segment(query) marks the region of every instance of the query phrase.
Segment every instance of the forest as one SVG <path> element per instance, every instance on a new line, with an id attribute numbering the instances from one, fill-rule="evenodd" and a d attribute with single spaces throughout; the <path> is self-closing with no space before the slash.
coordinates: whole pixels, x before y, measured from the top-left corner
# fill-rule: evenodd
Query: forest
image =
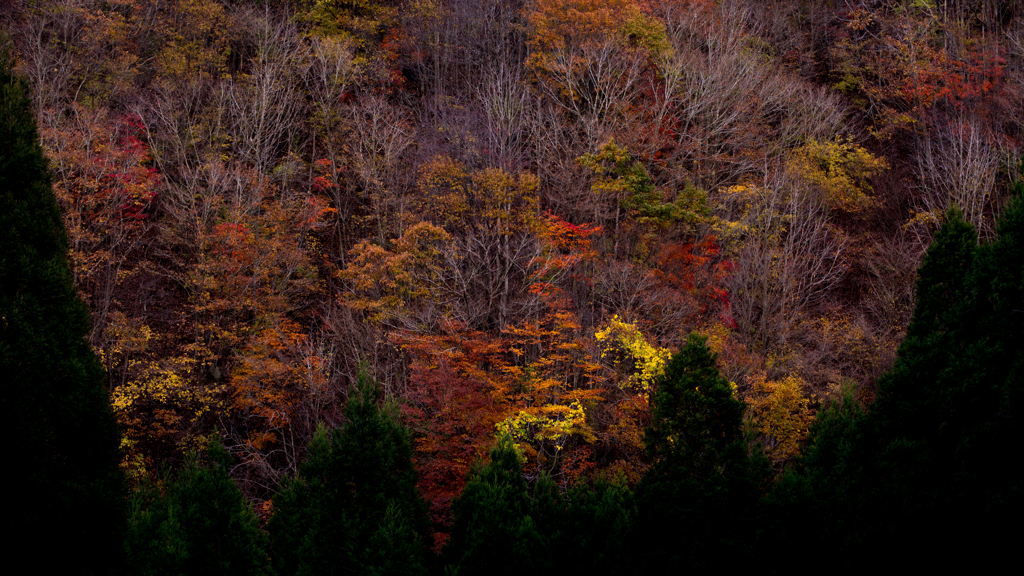
<path id="1" fill-rule="evenodd" d="M 31 554 L 43 572 L 99 574 L 542 574 L 749 570 L 770 573 L 965 565 L 1011 559 L 1024 491 L 1014 456 L 1024 436 L 1024 7 L 1019 0 L 0 0 L 0 357 L 8 448 L 10 555 Z"/>

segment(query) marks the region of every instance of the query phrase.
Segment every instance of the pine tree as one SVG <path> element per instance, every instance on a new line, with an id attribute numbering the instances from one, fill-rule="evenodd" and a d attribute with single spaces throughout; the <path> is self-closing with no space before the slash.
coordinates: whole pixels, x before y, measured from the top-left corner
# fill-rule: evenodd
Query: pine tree
<path id="1" fill-rule="evenodd" d="M 34 556 L 34 570 L 55 573 L 105 573 L 118 569 L 124 525 L 124 487 L 118 464 L 119 433 L 104 388 L 102 367 L 86 340 L 90 323 L 87 307 L 77 298 L 68 262 L 66 233 L 52 188 L 48 165 L 39 141 L 24 81 L 13 75 L 6 51 L 0 54 L 0 359 L 9 450 L 5 457 L 9 468 L 8 489 L 15 512 L 6 514 L 8 544 L 21 555 L 45 547 L 47 552 Z"/>
<path id="2" fill-rule="evenodd" d="M 426 551 L 429 547 L 429 522 L 425 503 L 418 493 L 408 430 L 400 422 L 396 407 L 392 402 L 380 407 L 380 389 L 364 371 L 345 409 L 346 423 L 330 432 L 321 426 L 308 450 L 308 456 L 296 477 L 285 482 L 274 499 L 275 513 L 268 526 L 273 538 L 275 565 L 280 574 L 332 574 L 340 571 L 364 574 L 424 574 L 426 570 Z"/>
<path id="3" fill-rule="evenodd" d="M 1014 455 L 1021 436 L 1021 395 L 1024 388 L 1024 236 L 1024 182 L 1017 181 L 1015 195 L 1004 209 L 994 242 L 978 247 L 976 232 L 954 208 L 947 215 L 919 270 L 915 312 L 893 368 L 880 380 L 878 398 L 865 415 L 850 398 L 822 412 L 812 429 L 800 467 L 778 484 L 773 497 L 773 516 L 792 519 L 768 528 L 777 543 L 784 539 L 804 541 L 824 559 L 842 558 L 844 569 L 867 567 L 881 560 L 921 567 L 923 562 L 949 563 L 1007 556 L 1014 546 L 1013 533 L 1006 530 L 1022 507 L 1021 482 Z"/>
<path id="4" fill-rule="evenodd" d="M 471 472 L 466 487 L 453 506 L 454 522 L 451 538 L 445 552 L 449 564 L 457 568 L 459 574 L 505 574 L 510 575 L 536 572 L 539 564 L 543 564 L 542 542 L 533 518 L 533 503 L 528 493 L 518 450 L 510 437 L 504 434 L 490 453 L 490 462 L 485 466 L 478 462 Z"/>
<path id="5" fill-rule="evenodd" d="M 770 475 L 767 459 L 761 454 L 750 456 L 742 425 L 745 404 L 734 396 L 732 386 L 720 374 L 713 354 L 702 337 L 691 335 L 685 347 L 672 357 L 656 386 L 652 402 L 652 423 L 645 433 L 645 444 L 653 462 L 637 489 L 638 518 L 637 523 L 638 548 L 646 550 L 639 559 L 652 570 L 668 565 L 693 568 L 699 571 L 740 567 L 747 557 L 747 549 L 753 538 L 753 522 L 762 488 Z"/>
<path id="6" fill-rule="evenodd" d="M 545 538 L 545 548 L 558 560 L 552 573 L 618 574 L 631 572 L 632 566 L 629 562 L 629 540 L 636 514 L 633 496 L 622 478 L 610 482 L 607 478 L 599 478 L 591 485 L 581 483 L 569 489 L 565 496 L 563 523 L 558 532 L 562 539 L 554 541 Z M 543 528 L 545 518 L 541 517 L 540 522 Z M 551 533 L 552 529 L 546 528 L 544 532 Z M 538 507 L 544 503 L 538 499 Z"/>
<path id="7" fill-rule="evenodd" d="M 230 458 L 218 437 L 208 444 L 205 464 L 198 454 L 191 454 L 176 478 L 164 482 L 163 491 L 158 485 L 143 485 L 132 499 L 132 510 L 126 544 L 129 573 L 144 575 L 206 574 L 247 575 L 271 574 L 267 534 L 260 529 L 258 519 L 229 475 Z"/>

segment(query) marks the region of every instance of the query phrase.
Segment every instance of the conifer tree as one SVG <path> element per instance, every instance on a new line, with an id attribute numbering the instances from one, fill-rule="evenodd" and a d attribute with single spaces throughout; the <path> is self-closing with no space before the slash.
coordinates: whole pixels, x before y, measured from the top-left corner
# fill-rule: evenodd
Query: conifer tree
<path id="1" fill-rule="evenodd" d="M 570 488 L 562 499 L 564 512 L 559 516 L 560 523 L 555 530 L 547 526 L 548 518 L 538 512 L 538 520 L 545 542 L 544 547 L 552 561 L 550 573 L 619 574 L 631 572 L 632 567 L 629 556 L 629 540 L 636 515 L 632 494 L 622 479 L 597 478 L 592 486 L 582 483 Z M 534 491 L 537 508 L 541 508 L 545 502 L 537 496 L 539 485 Z M 545 535 L 555 533 L 559 537 L 553 540 Z"/>
<path id="2" fill-rule="evenodd" d="M 856 559 L 855 550 L 847 549 L 847 543 L 855 542 L 860 529 L 852 523 L 859 519 L 851 511 L 860 511 L 861 499 L 860 487 L 864 484 L 865 470 L 857 456 L 865 412 L 849 388 L 843 390 L 841 398 L 826 405 L 818 414 L 811 426 L 803 453 L 775 484 L 760 506 L 758 556 L 767 557 L 797 542 L 802 542 L 808 565 L 817 568 L 825 561 L 842 568 Z"/>
<path id="3" fill-rule="evenodd" d="M 123 480 L 118 465 L 119 432 L 103 387 L 103 369 L 86 340 L 91 320 L 86 307 L 77 296 L 68 264 L 66 231 L 52 189 L 48 164 L 40 145 L 25 82 L 13 74 L 8 54 L 0 48 L 0 371 L 4 397 L 6 438 L 11 439 L 5 459 L 8 465 L 7 483 L 13 513 L 7 512 L 8 544 L 20 554 L 46 547 L 46 552 L 35 556 L 33 570 L 50 573 L 106 573 L 118 569 L 124 525 Z"/>
<path id="4" fill-rule="evenodd" d="M 445 553 L 450 565 L 456 567 L 459 574 L 519 574 L 536 572 L 537 566 L 544 563 L 541 538 L 533 518 L 533 503 L 528 493 L 519 453 L 512 439 L 507 435 L 502 435 L 490 454 L 490 462 L 485 466 L 478 462 L 470 474 L 469 480 L 453 509 L 455 519 L 451 539 Z"/>
<path id="5" fill-rule="evenodd" d="M 953 344 L 971 306 L 972 277 L 978 246 L 975 228 L 964 221 L 959 210 L 954 208 L 947 215 L 918 271 L 915 312 L 900 350 L 900 359 L 880 383 L 880 397 L 874 413 L 887 436 L 913 438 L 929 434 L 937 423 L 932 421 L 941 411 L 937 404 L 944 401 L 938 374 L 948 363 Z"/>
<path id="6" fill-rule="evenodd" d="M 645 444 L 653 462 L 637 489 L 638 518 L 637 523 L 638 550 L 645 550 L 639 559 L 652 571 L 667 565 L 683 567 L 689 566 L 700 571 L 736 567 L 747 557 L 745 551 L 753 539 L 753 522 L 761 490 L 770 474 L 767 459 L 761 454 L 750 457 L 742 425 L 745 404 L 735 397 L 731 385 L 720 375 L 713 353 L 707 348 L 705 339 L 691 334 L 685 347 L 672 357 L 656 386 L 652 402 L 652 423 L 645 433 Z"/>
<path id="7" fill-rule="evenodd" d="M 893 368 L 880 380 L 877 400 L 864 415 L 850 398 L 823 411 L 812 428 L 802 465 L 779 484 L 773 496 L 774 517 L 792 520 L 767 528 L 778 537 L 807 541 L 809 550 L 846 559 L 845 567 L 851 569 L 881 560 L 911 563 L 919 567 L 930 559 L 945 564 L 957 559 L 973 562 L 982 551 L 989 556 L 1004 556 L 1015 546 L 1004 526 L 1014 523 L 1021 506 L 1021 481 L 1013 454 L 1021 436 L 1021 396 L 1024 385 L 1024 202 L 1024 184 L 1019 180 L 999 222 L 996 241 L 978 247 L 976 232 L 954 208 L 947 215 L 919 270 L 915 312 Z"/>
<path id="8" fill-rule="evenodd" d="M 367 574 L 424 574 L 426 570 L 426 551 L 429 547 L 429 523 L 426 506 L 417 490 L 409 433 L 400 421 L 395 404 L 379 405 L 381 392 L 376 384 L 364 371 L 345 409 L 346 423 L 330 432 L 321 426 L 309 447 L 308 456 L 296 477 L 285 482 L 274 500 L 275 513 L 269 525 L 273 540 L 275 565 L 280 574 L 332 574 L 340 572 Z"/>
<path id="9" fill-rule="evenodd" d="M 554 574 L 580 572 L 593 573 L 585 568 L 585 564 L 571 562 L 579 548 L 572 532 L 570 502 L 547 472 L 542 471 L 534 483 L 528 509 L 532 524 L 537 534 L 538 547 L 530 553 L 535 571 L 544 574 Z"/>
<path id="10" fill-rule="evenodd" d="M 993 527 L 1016 520 L 1006 514 L 1011 501 L 1020 504 L 1020 481 L 1008 456 L 1020 438 L 1020 393 L 1024 363 L 1024 342 L 1021 338 L 1024 302 L 1024 201 L 1019 194 L 1010 200 L 998 224 L 996 241 L 978 247 L 974 228 L 964 223 L 958 211 L 950 211 L 919 271 L 916 310 L 895 366 L 879 383 L 879 397 L 871 410 L 864 436 L 869 442 L 858 456 L 869 463 L 864 507 L 874 505 L 874 524 L 863 529 L 888 546 L 899 535 L 902 551 L 931 551 L 984 541 L 987 549 L 1005 533 Z"/>
<path id="11" fill-rule="evenodd" d="M 205 464 L 198 454 L 190 454 L 187 462 L 174 479 L 166 482 L 163 488 L 152 484 L 142 486 L 132 499 L 132 508 L 126 544 L 129 573 L 143 575 L 209 574 L 228 575 L 272 575 L 268 553 L 268 536 L 259 527 L 258 519 L 229 475 L 230 458 L 218 437 L 208 444 Z"/>
<path id="12" fill-rule="evenodd" d="M 529 490 L 523 474 L 520 454 L 511 438 L 502 435 L 491 452 L 487 465 L 478 462 L 472 470 L 466 487 L 454 506 L 455 522 L 451 539 L 445 553 L 449 566 L 462 574 L 518 574 L 524 571 L 536 574 L 618 574 L 630 570 L 628 550 L 630 533 L 636 515 L 632 495 L 623 481 L 599 478 L 592 485 L 582 482 L 563 492 L 548 473 L 542 472 Z"/>
<path id="13" fill-rule="evenodd" d="M 942 427 L 959 425 L 950 419 L 949 370 L 952 357 L 962 352 L 959 341 L 964 322 L 973 322 L 971 308 L 974 269 L 979 250 L 976 231 L 955 208 L 949 211 L 918 271 L 916 309 L 894 367 L 880 380 L 878 398 L 865 414 L 850 396 L 822 410 L 812 427 L 801 464 L 777 486 L 772 502 L 781 506 L 769 517 L 769 540 L 796 538 L 811 542 L 811 550 L 822 552 L 827 546 L 854 565 L 887 555 L 901 556 L 926 546 L 935 535 L 933 531 L 951 511 L 937 499 L 950 475 L 951 455 L 937 433 Z"/>

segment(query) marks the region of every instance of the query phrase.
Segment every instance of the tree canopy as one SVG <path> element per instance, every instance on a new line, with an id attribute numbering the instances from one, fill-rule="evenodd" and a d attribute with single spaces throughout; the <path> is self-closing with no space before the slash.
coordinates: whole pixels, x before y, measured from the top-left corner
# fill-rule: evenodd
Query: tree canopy
<path id="1" fill-rule="evenodd" d="M 0 45 L 0 335 L 0 371 L 3 383 L 4 405 L 11 411 L 4 424 L 10 438 L 18 437 L 9 455 L 21 470 L 9 478 L 14 510 L 7 516 L 12 550 L 40 552 L 38 568 L 60 572 L 107 573 L 120 567 L 120 538 L 124 529 L 124 484 L 118 464 L 119 431 L 111 411 L 103 369 L 86 338 L 90 329 L 89 310 L 77 295 L 69 265 L 67 233 L 53 191 L 49 165 L 41 147 L 25 80 L 13 74 L 7 46 Z M 60 554 L 42 552 L 43 543 L 60 548 Z"/>

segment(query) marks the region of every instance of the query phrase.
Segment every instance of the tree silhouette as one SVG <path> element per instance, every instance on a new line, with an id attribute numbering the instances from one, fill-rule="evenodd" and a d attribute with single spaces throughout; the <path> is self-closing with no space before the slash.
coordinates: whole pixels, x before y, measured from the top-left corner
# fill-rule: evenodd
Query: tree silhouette
<path id="1" fill-rule="evenodd" d="M 651 425 L 644 434 L 648 453 L 654 462 L 637 488 L 638 521 L 637 526 L 638 550 L 645 549 L 637 559 L 656 570 L 659 565 L 690 566 L 700 571 L 736 565 L 745 558 L 744 550 L 753 540 L 753 520 L 758 499 L 770 473 L 767 460 L 762 454 L 750 455 L 742 424 L 745 404 L 734 396 L 733 387 L 720 375 L 715 354 L 708 349 L 705 338 L 691 334 L 685 346 L 669 362 L 662 377 L 656 383 L 652 401 Z"/>
<path id="2" fill-rule="evenodd" d="M 286 482 L 275 499 L 275 514 L 269 526 L 274 542 L 274 561 L 279 574 L 332 574 L 342 571 L 375 574 L 426 574 L 426 551 L 429 547 L 429 523 L 426 506 L 417 490 L 409 433 L 399 420 L 394 404 L 379 405 L 380 389 L 364 371 L 345 408 L 346 424 L 330 432 L 321 427 L 310 445 L 307 461 L 302 464 L 296 477 Z"/>
<path id="3" fill-rule="evenodd" d="M 52 189 L 48 163 L 41 148 L 24 81 L 13 75 L 6 51 L 0 53 L 0 372 L 8 417 L 4 419 L 6 436 L 13 439 L 6 461 L 19 472 L 7 475 L 14 513 L 8 515 L 10 550 L 27 551 L 44 546 L 52 552 L 38 556 L 35 568 L 47 572 L 107 573 L 114 570 L 120 560 L 121 535 L 124 527 L 123 479 L 118 466 L 119 433 L 103 387 L 103 368 L 86 341 L 90 323 L 88 310 L 76 295 L 67 259 L 67 235 Z"/>

